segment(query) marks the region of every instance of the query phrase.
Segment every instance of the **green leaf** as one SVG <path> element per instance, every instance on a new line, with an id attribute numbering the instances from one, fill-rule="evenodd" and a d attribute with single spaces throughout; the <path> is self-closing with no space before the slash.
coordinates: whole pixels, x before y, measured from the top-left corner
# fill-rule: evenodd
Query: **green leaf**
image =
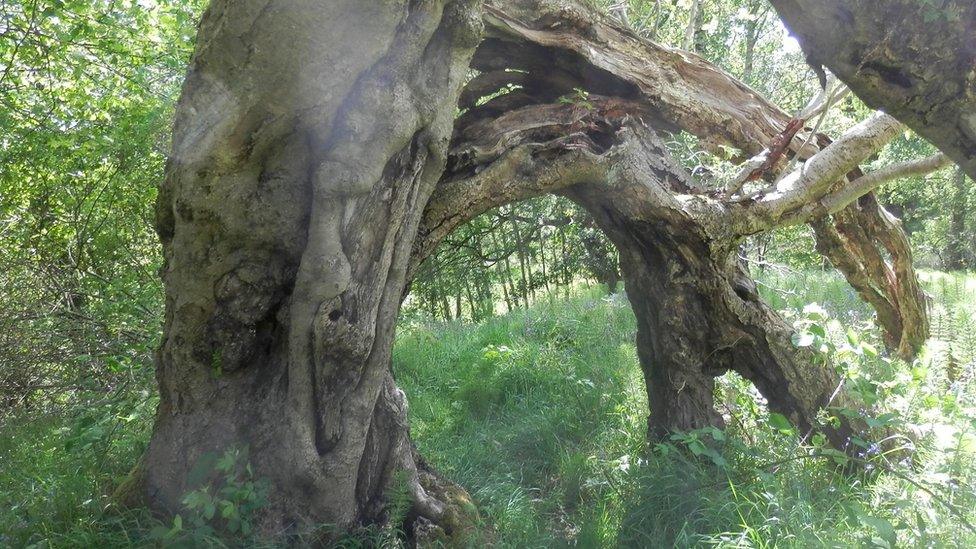
<path id="1" fill-rule="evenodd" d="M 770 413 L 768 423 L 771 428 L 784 434 L 790 434 L 795 432 L 792 423 L 784 415 L 777 413 Z"/>
<path id="2" fill-rule="evenodd" d="M 226 500 L 221 502 L 221 518 L 228 519 L 237 515 L 237 511 L 236 507 L 233 502 L 227 501 Z"/>
<path id="3" fill-rule="evenodd" d="M 889 547 L 895 547 L 897 543 L 897 537 L 895 529 L 888 520 L 881 518 L 859 513 L 858 518 L 861 523 L 876 530 L 880 537 L 887 543 Z"/>
<path id="4" fill-rule="evenodd" d="M 877 350 L 874 346 L 870 344 L 865 342 L 861 342 L 860 347 L 865 354 L 871 357 L 877 357 L 879 354 Z"/>
<path id="5" fill-rule="evenodd" d="M 216 464 L 216 469 L 222 472 L 227 473 L 231 471 L 234 467 L 236 463 L 236 453 L 229 450 L 223 454 Z"/>

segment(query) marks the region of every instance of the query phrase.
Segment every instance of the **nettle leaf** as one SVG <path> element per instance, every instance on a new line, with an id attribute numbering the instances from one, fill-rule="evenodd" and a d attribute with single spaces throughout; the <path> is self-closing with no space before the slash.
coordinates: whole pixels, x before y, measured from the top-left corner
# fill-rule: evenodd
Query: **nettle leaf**
<path id="1" fill-rule="evenodd" d="M 886 543 L 890 547 L 895 547 L 897 543 L 897 536 L 894 526 L 886 519 L 865 514 L 858 513 L 858 517 L 859 521 L 866 526 L 873 528 Z"/>
<path id="2" fill-rule="evenodd" d="M 795 430 L 791 422 L 784 415 L 777 413 L 770 413 L 768 423 L 771 428 L 784 434 L 791 434 L 795 432 Z"/>

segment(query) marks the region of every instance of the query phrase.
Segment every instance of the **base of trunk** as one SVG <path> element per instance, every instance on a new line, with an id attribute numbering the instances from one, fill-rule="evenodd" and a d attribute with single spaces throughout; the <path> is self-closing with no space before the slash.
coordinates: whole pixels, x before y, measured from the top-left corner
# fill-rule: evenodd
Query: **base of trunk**
<path id="1" fill-rule="evenodd" d="M 807 350 L 797 348 L 792 342 L 793 328 L 760 298 L 754 282 L 734 256 L 734 246 L 708 235 L 707 226 L 653 197 L 654 190 L 647 186 L 636 186 L 610 194 L 603 186 L 583 184 L 564 193 L 589 211 L 617 248 L 628 293 L 638 323 L 637 350 L 646 383 L 650 409 L 648 423 L 650 436 L 655 439 L 674 431 L 686 431 L 710 426 L 724 429 L 724 420 L 714 407 L 715 378 L 733 370 L 752 382 L 767 400 L 770 410 L 787 416 L 805 436 L 815 429 L 824 433 L 836 449 L 848 449 L 850 436 L 861 429 L 842 416 L 837 423 L 821 421 L 821 413 L 829 406 L 852 407 L 833 368 Z"/>
<path id="2" fill-rule="evenodd" d="M 284 403 L 255 407 L 253 396 L 230 399 L 226 395 L 206 413 L 172 413 L 168 406 L 161 406 L 153 441 L 142 462 L 117 492 L 117 501 L 132 505 L 148 504 L 169 514 L 186 513 L 184 498 L 189 493 L 202 489 L 213 495 L 228 483 L 228 473 L 217 466 L 217 460 L 229 450 L 241 449 L 248 460 L 240 464 L 240 482 L 263 481 L 270 487 L 267 504 L 254 514 L 261 518 L 257 528 L 263 536 L 292 538 L 322 531 L 323 518 L 330 524 L 326 538 L 367 525 L 384 525 L 403 520 L 403 529 L 411 538 L 455 542 L 467 538 L 478 521 L 477 508 L 463 489 L 439 476 L 418 454 L 410 438 L 406 399 L 388 373 L 373 409 L 365 446 L 353 450 L 339 446 L 321 457 L 312 437 L 303 437 L 300 431 L 288 425 L 293 421 L 286 416 L 251 416 L 246 410 L 286 410 Z M 209 523 L 219 532 L 225 524 L 217 517 Z M 184 455 L 188 447 L 196 450 L 193 456 Z M 245 476 L 246 467 L 254 474 Z"/>

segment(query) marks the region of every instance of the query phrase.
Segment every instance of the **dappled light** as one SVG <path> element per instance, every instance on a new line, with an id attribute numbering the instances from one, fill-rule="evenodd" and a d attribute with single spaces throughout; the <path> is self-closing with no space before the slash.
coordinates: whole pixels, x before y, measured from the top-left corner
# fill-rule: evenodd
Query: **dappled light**
<path id="1" fill-rule="evenodd" d="M 819 0 L 435 0 L 420 2 L 277 0 L 9 0 L 0 7 L 0 467 L 0 547 L 932 547 L 976 545 L 976 146 L 976 4 L 961 0 L 938 2 Z"/>

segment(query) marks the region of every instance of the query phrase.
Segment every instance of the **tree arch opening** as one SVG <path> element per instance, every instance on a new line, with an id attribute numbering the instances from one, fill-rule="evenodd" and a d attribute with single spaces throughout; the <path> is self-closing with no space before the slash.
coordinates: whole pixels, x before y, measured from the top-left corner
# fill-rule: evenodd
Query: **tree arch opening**
<path id="1" fill-rule="evenodd" d="M 446 237 L 434 252 L 419 267 L 409 287 L 410 293 L 404 301 L 404 314 L 424 313 L 432 319 L 477 321 L 530 304 L 544 297 L 562 294 L 568 296 L 575 284 L 603 284 L 611 294 L 618 292 L 620 280 L 619 261 L 615 249 L 587 211 L 562 196 L 545 195 L 493 209 L 474 218 Z"/>

